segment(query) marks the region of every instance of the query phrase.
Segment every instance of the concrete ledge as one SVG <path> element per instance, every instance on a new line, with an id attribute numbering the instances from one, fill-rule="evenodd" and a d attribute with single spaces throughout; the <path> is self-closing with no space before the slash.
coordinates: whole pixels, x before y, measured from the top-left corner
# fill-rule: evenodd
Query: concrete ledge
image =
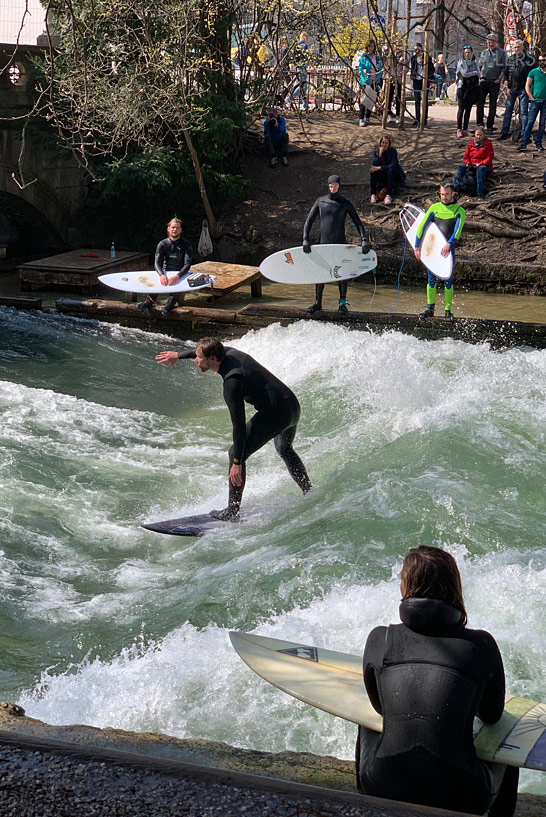
<path id="1" fill-rule="evenodd" d="M 110 813 L 97 810 L 94 797 L 87 811 L 85 798 L 96 784 L 107 799 L 112 798 L 113 814 L 129 814 L 133 817 L 166 817 L 174 812 L 163 809 L 159 801 L 149 813 L 140 807 L 141 799 L 150 795 L 160 780 L 170 787 L 175 779 L 177 796 L 188 787 L 188 798 L 193 802 L 196 796 L 210 797 L 211 787 L 221 787 L 213 811 L 179 811 L 173 813 L 193 815 L 215 814 L 222 817 L 245 813 L 250 817 L 273 815 L 322 815 L 326 817 L 434 817 L 462 817 L 456 812 L 422 807 L 360 795 L 355 792 L 354 762 L 304 753 L 285 752 L 274 754 L 234 748 L 225 744 L 196 740 L 183 740 L 160 734 L 134 733 L 113 729 L 102 729 L 81 725 L 53 726 L 25 716 L 23 710 L 14 704 L 4 703 L 0 705 L 0 749 L 4 763 L 24 770 L 29 767 L 48 778 L 38 784 L 55 793 L 56 815 L 74 813 L 63 801 L 79 782 L 86 791 L 77 794 L 80 816 Z M 120 795 L 115 785 L 110 793 L 100 769 L 121 766 L 134 775 L 130 788 L 131 797 L 125 802 L 126 811 L 116 811 L 115 798 Z M 517 817 L 544 817 L 546 810 L 545 798 L 522 794 L 518 800 Z M 18 808 L 32 799 L 23 779 L 16 787 L 21 798 L 13 814 L 19 817 L 44 817 L 44 811 Z M 0 782 L 0 808 L 6 782 L 14 776 L 4 770 Z M 255 810 L 241 807 L 241 791 L 247 804 L 249 799 L 254 802 Z M 269 797 L 270 809 L 263 806 L 263 796 Z M 154 784 L 151 789 L 147 780 L 152 775 Z"/>

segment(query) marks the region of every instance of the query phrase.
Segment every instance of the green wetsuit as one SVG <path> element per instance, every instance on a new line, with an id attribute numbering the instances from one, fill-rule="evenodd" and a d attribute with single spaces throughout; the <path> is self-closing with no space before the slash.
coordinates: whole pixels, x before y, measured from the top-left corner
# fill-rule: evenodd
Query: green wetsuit
<path id="1" fill-rule="evenodd" d="M 453 263 L 455 263 L 454 250 L 454 242 L 460 237 L 465 221 L 466 214 L 464 209 L 455 202 L 448 204 L 438 202 L 430 206 L 416 232 L 416 247 L 419 247 L 426 227 L 431 221 L 435 222 L 451 247 L 451 252 L 453 256 Z M 427 306 L 435 306 L 437 278 L 428 270 L 427 293 Z M 444 281 L 444 289 L 445 309 L 450 311 L 453 298 L 453 275 L 448 279 Z"/>

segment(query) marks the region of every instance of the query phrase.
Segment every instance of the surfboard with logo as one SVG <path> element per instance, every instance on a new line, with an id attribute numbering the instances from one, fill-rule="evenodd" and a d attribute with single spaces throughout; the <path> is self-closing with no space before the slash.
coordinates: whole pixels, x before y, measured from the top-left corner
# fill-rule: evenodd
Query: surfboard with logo
<path id="1" fill-rule="evenodd" d="M 272 281 L 289 284 L 325 284 L 355 278 L 377 268 L 377 254 L 372 250 L 363 256 L 361 246 L 337 244 L 311 244 L 311 253 L 304 253 L 302 247 L 296 247 L 274 253 L 266 258 L 260 265 L 260 271 L 262 275 Z"/>
<path id="2" fill-rule="evenodd" d="M 334 715 L 377 731 L 382 730 L 382 718 L 373 708 L 368 698 L 363 679 L 362 657 L 291 642 L 246 633 L 230 632 L 230 639 L 235 649 L 246 664 L 263 679 L 295 698 Z M 504 713 L 495 725 L 486 725 L 476 719 L 474 725 L 474 737 L 476 752 L 481 759 L 531 769 L 546 771 L 546 704 L 507 694 Z"/>
<path id="3" fill-rule="evenodd" d="M 421 261 L 428 270 L 439 279 L 446 280 L 453 275 L 453 257 L 451 252 L 447 257 L 442 256 L 441 251 L 446 242 L 445 236 L 434 222 L 430 222 L 427 226 L 420 242 L 421 252 Z M 416 205 L 408 202 L 403 207 L 399 215 L 402 228 L 411 247 L 415 248 L 417 230 L 425 215 L 425 211 Z"/>
<path id="4" fill-rule="evenodd" d="M 204 275 L 200 273 L 187 273 L 178 283 L 168 286 L 160 285 L 159 276 L 155 270 L 150 271 L 129 271 L 112 273 L 98 276 L 99 281 L 111 288 L 129 293 L 154 295 L 161 294 L 168 295 L 176 293 L 189 292 L 214 285 L 215 276 Z M 167 273 L 170 277 L 176 273 Z"/>

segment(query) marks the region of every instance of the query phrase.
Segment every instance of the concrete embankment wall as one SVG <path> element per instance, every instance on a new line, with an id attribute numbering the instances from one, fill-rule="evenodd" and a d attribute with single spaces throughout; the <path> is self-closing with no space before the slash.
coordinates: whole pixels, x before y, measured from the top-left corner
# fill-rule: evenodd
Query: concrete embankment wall
<path id="1" fill-rule="evenodd" d="M 183 740 L 159 734 L 137 733 L 78 725 L 52 726 L 26 716 L 21 708 L 4 702 L 0 707 L 0 753 L 4 768 L 0 783 L 0 809 L 9 802 L 12 808 L 0 813 L 28 817 L 77 813 L 81 816 L 111 814 L 139 817 L 167 817 L 172 814 L 232 816 L 245 814 L 249 817 L 378 817 L 462 817 L 458 812 L 424 808 L 361 796 L 355 790 L 354 763 L 332 757 L 290 752 L 273 754 L 235 748 L 227 745 L 199 740 Z M 530 795 L 521 795 L 515 817 L 545 817 L 546 799 Z M 43 792 L 53 808 L 49 811 L 42 801 Z M 164 803 L 160 793 L 168 795 L 168 805 Z M 176 798 L 176 811 L 171 811 L 172 799 Z"/>

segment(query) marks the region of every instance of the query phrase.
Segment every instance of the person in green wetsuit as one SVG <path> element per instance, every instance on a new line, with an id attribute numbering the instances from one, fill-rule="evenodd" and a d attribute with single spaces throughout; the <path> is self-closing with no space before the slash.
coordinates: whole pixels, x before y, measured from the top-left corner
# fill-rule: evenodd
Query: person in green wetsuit
<path id="1" fill-rule="evenodd" d="M 446 242 L 440 253 L 446 258 L 451 252 L 453 256 L 453 271 L 455 265 L 454 242 L 459 238 L 464 225 L 466 215 L 465 211 L 454 199 L 454 187 L 450 184 L 440 185 L 440 201 L 430 206 L 416 232 L 416 245 L 414 251 L 415 256 L 419 261 L 421 257 L 421 250 L 420 246 L 426 227 L 431 221 L 435 221 L 438 227 L 445 237 Z M 436 293 L 437 278 L 428 270 L 427 293 L 427 306 L 419 316 L 425 318 L 434 317 Z M 453 295 L 453 285 L 454 273 L 451 277 L 444 281 L 444 295 L 445 317 L 450 320 L 453 318 L 451 310 Z"/>

